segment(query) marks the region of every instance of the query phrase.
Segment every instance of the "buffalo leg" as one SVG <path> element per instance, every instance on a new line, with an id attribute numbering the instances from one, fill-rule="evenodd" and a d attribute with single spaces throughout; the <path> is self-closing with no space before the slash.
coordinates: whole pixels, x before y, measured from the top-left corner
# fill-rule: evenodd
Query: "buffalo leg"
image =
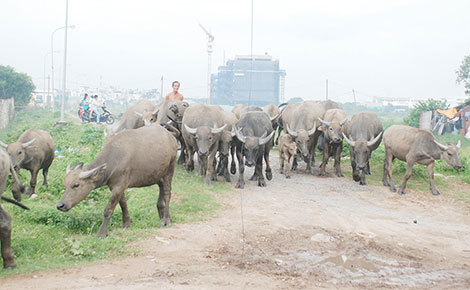
<path id="1" fill-rule="evenodd" d="M 413 162 L 407 162 L 407 166 L 405 175 L 404 180 L 400 187 L 399 192 L 399 194 L 405 194 L 405 190 L 407 181 L 408 181 L 412 174 L 412 168 L 414 164 Z"/>
<path id="2" fill-rule="evenodd" d="M 98 231 L 97 236 L 101 238 L 106 237 L 108 234 L 108 229 L 109 221 L 112 215 L 117 204 L 121 199 L 124 194 L 124 189 L 126 188 L 120 187 L 116 187 L 112 189 L 111 197 L 107 205 L 104 210 L 104 217 L 103 222 Z"/>
<path id="3" fill-rule="evenodd" d="M 215 158 L 215 156 L 217 152 L 217 148 L 216 148 L 211 152 L 209 152 L 209 154 L 206 158 L 205 166 L 206 168 L 204 174 L 205 172 L 205 185 L 209 185 L 211 184 L 211 180 L 216 180 L 216 176 L 214 168 Z"/>
<path id="4" fill-rule="evenodd" d="M 283 152 L 283 148 L 280 148 L 280 173 L 283 174 L 284 172 L 284 167 L 285 157 L 285 153 Z M 287 166 L 289 166 L 289 163 L 287 163 Z"/>
<path id="5" fill-rule="evenodd" d="M 123 228 L 127 228 L 131 226 L 131 219 L 128 210 L 127 204 L 127 200 L 124 193 L 122 196 L 119 202 L 120 206 L 122 210 L 122 220 L 123 222 L 122 226 Z"/>
<path id="6" fill-rule="evenodd" d="M 262 172 L 263 164 L 263 155 L 260 154 L 257 159 L 257 162 L 255 168 L 255 172 L 259 173 L 258 174 L 258 186 L 262 187 L 266 187 L 266 182 Z"/>
<path id="7" fill-rule="evenodd" d="M 341 143 L 337 145 L 336 145 L 334 149 L 336 151 L 335 154 L 335 159 L 334 166 L 336 170 L 336 175 L 339 177 L 344 177 L 344 175 L 341 170 L 341 166 L 340 163 L 341 159 L 342 143 Z"/>
<path id="8" fill-rule="evenodd" d="M 0 204 L 0 235 L 1 249 L 1 253 L 3 260 L 3 264 L 4 268 L 12 268 L 16 267 L 16 263 L 14 261 L 14 255 L 11 248 L 11 218 L 10 214 L 5 211 Z"/>
<path id="9" fill-rule="evenodd" d="M 42 171 L 43 175 L 43 184 L 44 186 L 48 186 L 47 178 L 48 172 L 49 167 L 45 168 L 44 167 Z"/>
<path id="10" fill-rule="evenodd" d="M 297 158 L 298 157 L 294 156 L 291 169 L 292 171 L 296 171 L 298 166 L 297 159 Z"/>
<path id="11" fill-rule="evenodd" d="M 266 169 L 265 171 L 267 180 L 272 180 L 272 170 L 269 161 L 269 150 L 265 150 L 264 154 L 264 158 L 266 165 Z"/>
<path id="12" fill-rule="evenodd" d="M 194 150 L 192 146 L 187 146 L 186 166 L 186 170 L 189 171 L 193 171 L 194 169 Z"/>
<path id="13" fill-rule="evenodd" d="M 284 156 L 284 159 L 287 163 L 287 167 L 286 167 L 287 169 L 285 173 L 286 178 L 291 178 L 290 164 L 291 163 L 290 160 L 294 158 L 289 154 L 288 154 Z"/>
<path id="14" fill-rule="evenodd" d="M 330 153 L 331 146 L 328 144 L 324 144 L 323 151 L 323 160 L 320 166 L 320 171 L 319 175 L 321 176 L 325 176 L 326 174 L 326 165 L 327 165 Z"/>
<path id="15" fill-rule="evenodd" d="M 35 189 L 37 182 L 37 178 L 39 171 L 39 169 L 36 169 L 31 171 L 31 175 L 30 186 L 27 191 L 26 194 L 31 195 L 35 193 Z"/>
<path id="16" fill-rule="evenodd" d="M 430 188 L 433 195 L 439 195 L 440 193 L 435 186 L 434 181 L 434 162 L 433 162 L 428 165 L 428 177 L 429 175 Z"/>
<path id="17" fill-rule="evenodd" d="M 306 166 L 306 172 L 307 174 L 311 174 L 312 172 L 311 168 L 312 166 L 312 156 L 310 152 L 312 150 L 309 150 L 309 152 L 306 159 L 305 158 Z"/>
<path id="18" fill-rule="evenodd" d="M 243 189 L 245 184 L 244 177 L 244 160 L 243 155 L 241 151 L 241 147 L 240 149 L 238 145 L 236 151 L 236 152 L 239 168 L 239 179 L 235 187 Z"/>
<path id="19" fill-rule="evenodd" d="M 178 164 L 184 164 L 185 162 L 186 157 L 185 154 L 186 149 L 186 145 L 182 137 L 180 140 L 179 139 L 181 145 L 180 148 L 181 148 L 180 151 L 180 155 L 178 160 Z"/>
<path id="20" fill-rule="evenodd" d="M 229 172 L 228 167 L 228 163 L 229 157 L 228 155 L 224 157 L 223 162 L 223 166 L 222 164 L 223 169 L 223 173 L 224 179 L 226 182 L 230 182 L 231 181 Z"/>
<path id="21" fill-rule="evenodd" d="M 172 180 L 174 173 L 175 163 L 176 162 L 172 161 L 169 166 L 168 175 L 161 180 L 158 184 L 159 188 L 159 195 L 157 205 L 157 207 L 162 226 L 171 226 L 171 217 L 169 209 L 169 205 L 171 197 L 171 190 Z"/>
<path id="22" fill-rule="evenodd" d="M 232 174 L 236 174 L 236 169 L 235 158 L 234 154 L 235 156 L 236 149 L 234 145 L 232 145 L 231 150 L 231 158 L 232 158 L 231 162 L 230 173 Z"/>

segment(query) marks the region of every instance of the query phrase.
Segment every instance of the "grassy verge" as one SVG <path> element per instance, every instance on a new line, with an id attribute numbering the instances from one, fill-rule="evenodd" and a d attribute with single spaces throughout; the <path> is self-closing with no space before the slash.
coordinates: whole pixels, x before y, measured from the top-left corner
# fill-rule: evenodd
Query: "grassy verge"
<path id="1" fill-rule="evenodd" d="M 54 139 L 56 149 L 60 149 L 49 171 L 49 188 L 42 186 L 42 174 L 38 178 L 38 184 L 36 190 L 38 197 L 34 199 L 24 199 L 24 204 L 31 208 L 31 211 L 26 211 L 5 202 L 1 205 L 11 214 L 13 222 L 12 247 L 16 256 L 17 268 L 13 270 L 0 270 L 0 277 L 11 274 L 83 264 L 116 257 L 135 254 L 138 249 L 126 246 L 132 241 L 155 233 L 160 226 L 156 205 L 157 201 L 158 186 L 130 189 L 126 193 L 130 214 L 133 222 L 131 228 L 121 229 L 121 209 L 117 207 L 111 219 L 109 237 L 102 239 L 95 236 L 103 218 L 103 210 L 109 199 L 109 189 L 105 187 L 93 191 L 86 199 L 66 214 L 55 209 L 64 189 L 63 182 L 67 165 L 82 161 L 88 164 L 101 149 L 104 143 L 103 127 L 91 125 L 81 125 L 71 120 L 65 126 L 53 127 L 59 115 L 43 111 L 21 112 L 16 121 L 0 132 L 0 140 L 8 143 L 16 141 L 21 133 L 30 128 L 49 130 Z M 219 207 L 217 197 L 230 189 L 230 185 L 222 182 L 215 183 L 210 187 L 204 186 L 203 180 L 194 173 L 187 173 L 182 166 L 177 166 L 173 182 L 172 199 L 170 209 L 174 223 L 183 223 L 201 220 L 214 215 Z M 29 172 L 22 170 L 20 176 L 25 186 L 29 181 Z M 8 185 L 3 195 L 11 197 L 10 187 Z"/>

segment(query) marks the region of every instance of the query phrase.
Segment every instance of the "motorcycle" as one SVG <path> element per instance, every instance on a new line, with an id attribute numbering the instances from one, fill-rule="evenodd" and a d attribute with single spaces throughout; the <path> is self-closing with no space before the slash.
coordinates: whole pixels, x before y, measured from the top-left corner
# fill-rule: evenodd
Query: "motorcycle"
<path id="1" fill-rule="evenodd" d="M 109 110 L 107 110 L 106 106 L 104 106 L 100 108 L 102 108 L 103 112 L 100 116 L 100 122 L 105 123 L 109 125 L 111 125 L 114 123 L 115 119 L 114 117 Z M 97 122 L 97 117 L 95 112 L 93 112 L 91 118 L 90 117 L 89 110 L 82 112 L 81 117 L 82 123 Z"/>

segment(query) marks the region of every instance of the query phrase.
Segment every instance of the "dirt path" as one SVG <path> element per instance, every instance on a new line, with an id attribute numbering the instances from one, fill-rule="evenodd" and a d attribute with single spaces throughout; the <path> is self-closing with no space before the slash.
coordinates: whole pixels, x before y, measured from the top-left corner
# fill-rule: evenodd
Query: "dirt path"
<path id="1" fill-rule="evenodd" d="M 361 186 L 347 178 L 308 176 L 301 171 L 288 180 L 279 174 L 278 157 L 272 155 L 274 177 L 265 188 L 259 188 L 254 181 L 248 181 L 244 191 L 234 190 L 228 196 L 219 217 L 206 222 L 173 226 L 159 231 L 158 235 L 138 242 L 135 246 L 143 248 L 141 255 L 120 260 L 75 268 L 7 277 L 0 280 L 1 289 L 36 289 L 40 288 L 61 289 L 220 289 L 247 288 L 251 289 L 340 287 L 357 288 L 389 287 L 394 288 L 470 288 L 470 214 L 467 208 L 445 196 L 435 196 L 410 191 L 404 197 L 393 194 L 384 187 Z M 243 213 L 245 236 L 243 243 L 241 220 L 241 197 L 243 201 Z M 253 170 L 247 169 L 244 176 L 251 176 Z"/>

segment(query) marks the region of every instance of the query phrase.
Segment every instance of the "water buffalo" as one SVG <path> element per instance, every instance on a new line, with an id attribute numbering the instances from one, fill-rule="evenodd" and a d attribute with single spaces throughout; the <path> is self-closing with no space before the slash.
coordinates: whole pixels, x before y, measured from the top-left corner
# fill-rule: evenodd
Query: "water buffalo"
<path id="1" fill-rule="evenodd" d="M 290 161 L 292 159 L 294 159 L 295 155 L 297 152 L 297 146 L 291 135 L 287 134 L 283 134 L 279 139 L 279 143 L 280 163 L 280 172 L 285 174 L 286 178 L 290 178 L 291 173 L 290 168 L 291 168 Z M 287 163 L 287 170 L 284 171 L 284 163 Z"/>
<path id="2" fill-rule="evenodd" d="M 153 111 L 155 106 L 153 102 L 147 99 L 140 99 L 127 109 L 124 114 L 118 126 L 118 128 L 113 133 L 117 133 L 123 130 L 128 129 L 135 129 L 144 126 L 144 122 L 142 118 L 142 114 L 146 111 Z"/>
<path id="3" fill-rule="evenodd" d="M 237 138 L 236 152 L 239 165 L 239 179 L 236 185 L 236 188 L 244 188 L 244 164 L 250 167 L 256 165 L 254 175 L 249 179 L 254 180 L 258 179 L 258 185 L 262 187 L 267 186 L 262 171 L 262 163 L 264 158 L 266 165 L 266 178 L 271 181 L 272 177 L 272 171 L 269 162 L 269 153 L 273 145 L 273 137 L 274 133 L 271 122 L 271 119 L 265 112 L 253 111 L 242 114 L 240 119 L 234 127 L 233 130 Z M 246 160 L 244 163 L 244 156 Z"/>
<path id="4" fill-rule="evenodd" d="M 306 101 L 302 103 L 290 104 L 284 108 L 281 114 L 282 126 L 293 138 L 297 144 L 300 155 L 306 163 L 306 172 L 311 173 L 312 162 L 314 162 L 314 150 L 321 132 L 317 130 L 317 126 L 320 124 L 319 119 L 323 114 L 322 108 L 316 101 Z M 297 167 L 297 161 L 294 157 L 293 168 L 294 171 Z"/>
<path id="5" fill-rule="evenodd" d="M 6 148 L 15 170 L 24 169 L 30 171 L 31 175 L 30 186 L 26 192 L 26 194 L 30 195 L 34 194 L 37 181 L 37 175 L 42 168 L 43 178 L 43 185 L 48 186 L 47 179 L 48 170 L 54 159 L 54 142 L 49 132 L 41 130 L 29 129 L 22 134 L 16 142 L 7 145 L 2 142 L 0 144 Z"/>
<path id="6" fill-rule="evenodd" d="M 220 138 L 218 151 L 219 153 L 219 164 L 217 168 L 218 174 L 224 176 L 225 181 L 230 181 L 230 176 L 228 170 L 228 164 L 229 154 L 232 156 L 230 172 L 235 175 L 236 171 L 236 167 L 234 158 L 235 150 L 235 143 L 233 139 L 234 135 L 232 128 L 238 120 L 233 112 L 229 112 L 223 111 L 224 119 L 224 124 L 228 124 L 227 125 L 222 133 Z"/>
<path id="7" fill-rule="evenodd" d="M 276 106 L 271 104 L 263 107 L 262 110 L 269 115 L 272 120 L 273 130 L 276 131 L 278 127 L 278 119 L 280 118 L 273 118 L 280 116 L 280 109 Z"/>
<path id="8" fill-rule="evenodd" d="M 182 124 L 182 133 L 187 151 L 186 169 L 191 172 L 194 168 L 194 163 L 193 156 L 196 151 L 198 154 L 199 168 L 198 172 L 200 176 L 205 176 L 205 184 L 210 186 L 211 180 L 216 180 L 216 172 L 214 169 L 215 156 L 217 152 L 221 134 L 227 125 L 224 121 L 223 111 L 217 106 L 204 105 L 200 104 L 188 108 L 184 114 Z"/>
<path id="9" fill-rule="evenodd" d="M 385 154 L 383 184 L 390 187 L 391 191 L 395 192 L 396 188 L 392 178 L 392 162 L 396 158 L 407 163 L 405 178 L 398 191 L 399 194 L 404 194 L 407 182 L 411 176 L 412 172 L 412 168 L 415 163 L 427 165 L 430 187 L 432 194 L 439 195 L 440 193 L 434 185 L 434 161 L 441 159 L 456 169 L 459 169 L 463 166 L 459 160 L 460 141 L 455 145 L 448 142 L 446 146 L 438 142 L 430 131 L 402 125 L 393 125 L 384 132 L 383 137 L 385 148 Z"/>
<path id="10" fill-rule="evenodd" d="M 232 114 L 233 113 L 236 115 L 237 119 L 240 119 L 241 115 L 246 112 L 251 111 L 263 111 L 263 109 L 257 106 L 250 106 L 243 104 L 236 104 L 232 110 Z"/>
<path id="11" fill-rule="evenodd" d="M 169 206 L 171 194 L 171 185 L 175 167 L 177 151 L 177 142 L 173 135 L 161 126 L 155 124 L 132 130 L 125 130 L 112 137 L 93 161 L 84 168 L 82 163 L 77 164 L 73 169 L 67 168 L 64 182 L 65 190 L 61 200 L 57 205 L 57 210 L 67 211 L 87 197 L 92 190 L 107 185 L 111 192 L 111 197 L 104 211 L 104 220 L 97 234 L 98 237 L 105 237 L 108 233 L 108 223 L 118 202 L 121 206 L 123 219 L 123 227 L 129 227 L 131 223 L 124 191 L 128 188 L 149 186 L 157 183 L 159 187 L 159 195 L 157 205 L 158 212 L 163 225 L 171 225 Z"/>
<path id="12" fill-rule="evenodd" d="M 352 170 L 353 170 L 352 176 L 355 181 L 359 181 L 361 185 L 366 185 L 365 174 L 370 174 L 370 166 L 369 161 L 372 152 L 380 145 L 383 131 L 383 126 L 376 114 L 368 112 L 361 112 L 354 115 L 351 119 L 350 125 L 347 131 L 343 136 L 346 141 L 350 146 L 350 153 Z"/>
<path id="13" fill-rule="evenodd" d="M 334 156 L 335 160 L 334 166 L 338 177 L 344 177 L 343 173 L 342 173 L 340 164 L 342 147 L 343 143 L 343 132 L 346 132 L 347 126 L 345 126 L 347 121 L 347 116 L 345 112 L 341 109 L 331 109 L 325 112 L 324 119 L 319 118 L 321 125 L 318 130 L 323 132 L 323 160 L 320 166 L 320 171 L 319 176 L 326 176 L 326 167 L 328 160 L 330 156 Z"/>
<path id="14" fill-rule="evenodd" d="M 1 253 L 3 260 L 3 264 L 4 268 L 12 268 L 16 266 L 16 264 L 14 261 L 14 255 L 11 248 L 11 217 L 9 213 L 4 210 L 0 203 L 0 233 Z M 28 210 L 28 208 L 12 200 L 2 196 L 3 191 L 7 182 L 10 171 L 12 174 L 13 186 L 21 187 L 22 186 L 11 163 L 9 155 L 2 149 L 0 149 L 0 195 L 1 199 L 10 202 L 14 203 Z"/>

